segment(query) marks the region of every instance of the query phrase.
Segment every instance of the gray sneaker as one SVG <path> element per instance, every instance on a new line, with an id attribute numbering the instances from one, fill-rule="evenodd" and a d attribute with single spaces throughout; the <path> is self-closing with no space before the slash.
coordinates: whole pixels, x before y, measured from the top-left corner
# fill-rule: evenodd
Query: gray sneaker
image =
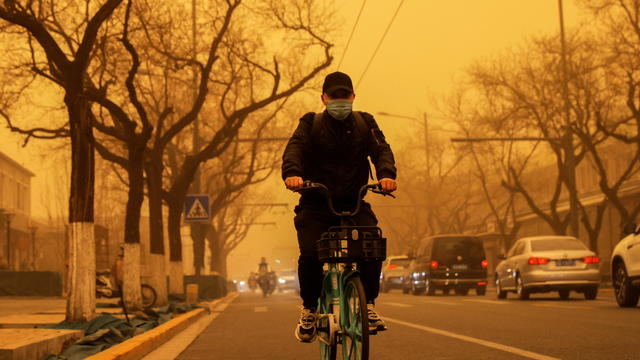
<path id="1" fill-rule="evenodd" d="M 368 317 L 369 323 L 369 327 L 370 331 L 382 331 L 387 330 L 387 327 L 385 323 L 378 314 L 375 310 L 375 308 L 374 304 L 367 304 Z"/>
<path id="2" fill-rule="evenodd" d="M 311 309 L 303 308 L 297 325 L 295 331 L 295 336 L 298 341 L 307 343 L 312 342 L 316 339 L 317 335 L 317 330 L 316 326 L 317 320 L 317 315 L 315 309 Z"/>

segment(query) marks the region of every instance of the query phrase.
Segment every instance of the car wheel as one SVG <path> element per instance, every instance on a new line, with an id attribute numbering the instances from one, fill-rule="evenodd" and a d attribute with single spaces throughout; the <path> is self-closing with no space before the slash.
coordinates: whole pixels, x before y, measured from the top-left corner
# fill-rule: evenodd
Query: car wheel
<path id="1" fill-rule="evenodd" d="M 469 289 L 467 288 L 455 288 L 455 294 L 457 295 L 461 295 L 463 296 L 468 295 Z"/>
<path id="2" fill-rule="evenodd" d="M 432 286 L 429 279 L 427 279 L 426 282 L 426 293 L 428 296 L 432 296 L 435 295 L 435 290 L 436 290 L 434 286 Z"/>
<path id="3" fill-rule="evenodd" d="M 519 299 L 522 300 L 528 300 L 530 296 L 530 292 L 524 287 L 524 283 L 520 275 L 517 275 L 516 280 L 516 293 Z"/>
<path id="4" fill-rule="evenodd" d="M 421 295 L 424 291 L 424 289 L 419 289 L 414 285 L 416 284 L 412 284 L 411 294 L 412 293 L 414 295 Z"/>
<path id="5" fill-rule="evenodd" d="M 477 286 L 475 290 L 476 290 L 476 295 L 480 296 L 484 296 L 486 293 L 486 286 Z"/>
<path id="6" fill-rule="evenodd" d="M 570 290 L 559 290 L 558 293 L 559 293 L 559 297 L 563 300 L 567 300 L 569 298 L 570 294 Z"/>
<path id="7" fill-rule="evenodd" d="M 500 299 L 506 299 L 508 294 L 507 291 L 502 290 L 501 283 L 499 279 L 496 279 L 496 290 L 497 298 Z"/>
<path id="8" fill-rule="evenodd" d="M 595 300 L 597 297 L 598 291 L 598 287 L 592 287 L 585 290 L 584 295 L 586 300 Z"/>
<path id="9" fill-rule="evenodd" d="M 402 292 L 404 294 L 408 294 L 410 290 L 411 289 L 407 288 L 403 283 Z"/>
<path id="10" fill-rule="evenodd" d="M 613 285 L 617 303 L 621 307 L 633 307 L 637 305 L 639 298 L 639 291 L 632 286 L 628 276 L 626 270 L 624 263 L 620 262 L 616 266 L 613 276 Z"/>

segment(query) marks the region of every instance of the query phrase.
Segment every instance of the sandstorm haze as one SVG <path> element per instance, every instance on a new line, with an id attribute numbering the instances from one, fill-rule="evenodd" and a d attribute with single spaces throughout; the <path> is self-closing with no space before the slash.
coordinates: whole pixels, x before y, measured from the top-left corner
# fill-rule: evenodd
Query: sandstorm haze
<path id="1" fill-rule="evenodd" d="M 397 156 L 400 189 L 397 200 L 372 198 L 394 254 L 414 252 L 421 237 L 435 233 L 477 233 L 494 235 L 492 266 L 517 236 L 539 233 L 573 234 L 607 257 L 619 234 L 619 223 L 633 218 L 639 210 L 621 200 L 621 189 L 638 175 L 630 126 L 616 121 L 626 115 L 624 71 L 635 67 L 617 46 L 635 25 L 626 23 L 622 10 L 603 1 L 564 1 L 568 67 L 563 70 L 557 0 L 411 1 L 196 1 L 195 14 L 190 0 L 158 6 L 151 1 L 131 3 L 129 38 L 142 64 L 134 70 L 133 54 L 121 41 L 129 2 L 121 2 L 107 21 L 91 54 L 89 90 L 78 97 L 90 106 L 98 142 L 96 150 L 95 215 L 96 224 L 108 227 L 112 254 L 121 242 L 141 243 L 141 262 L 148 266 L 150 251 L 186 274 L 218 272 L 241 281 L 264 255 L 277 270 L 295 268 L 298 251 L 292 219 L 298 196 L 285 190 L 280 177 L 280 157 L 285 143 L 303 114 L 324 109 L 319 96 L 323 77 L 336 69 L 350 74 L 356 87 L 355 109 L 373 113 Z M 63 88 L 46 79 L 49 66 L 40 46 L 32 41 L 40 74 L 29 70 L 29 38 L 3 23 L 3 89 L 17 90 L 12 77 L 21 76 L 20 84 L 30 85 L 18 96 L 3 96 L 2 109 L 21 129 L 66 127 L 68 121 Z M 40 223 L 65 224 L 72 163 L 67 139 L 46 140 L 31 138 L 27 147 L 21 147 L 26 136 L 3 128 L 0 150 L 34 173 L 31 191 L 31 214 Z M 207 224 L 181 222 L 179 213 L 186 193 L 210 194 L 216 216 Z M 161 190 L 154 193 L 163 206 L 151 205 L 148 179 L 159 179 Z M 600 159 L 620 152 L 621 164 L 595 167 Z M 56 21 L 74 21 L 69 9 L 62 20 L 46 20 L 54 33 L 60 30 Z M 500 138 L 502 140 L 452 143 L 451 138 Z M 621 28 L 620 39 L 610 45 L 605 38 Z M 150 158 L 155 159 L 156 178 L 147 175 Z M 598 188 L 598 178 L 608 174 L 609 188 Z M 128 156 L 140 166 L 129 168 L 120 161 Z M 597 193 L 612 201 L 606 205 L 589 196 Z M 549 174 L 549 185 L 538 182 L 541 173 Z M 196 15 L 194 50 L 191 16 Z M 93 10 L 107 2 L 90 2 Z M 133 82 L 127 86 L 127 74 L 135 74 Z M 71 36 L 71 43 L 81 38 L 80 32 Z M 565 79 L 568 83 L 568 100 L 564 96 Z M 125 214 L 130 228 L 125 236 Z M 163 218 L 155 228 L 148 223 Z M 568 161 L 568 148 L 575 159 Z M 575 170 L 575 182 L 568 175 Z"/>
<path id="2" fill-rule="evenodd" d="M 442 98 L 455 88 L 458 81 L 464 79 L 467 67 L 476 60 L 493 57 L 503 49 L 518 46 L 524 39 L 558 32 L 557 4 L 553 1 L 506 1 L 493 0 L 484 2 L 464 1 L 435 2 L 431 1 L 404 1 L 369 70 L 362 74 L 400 1 L 367 1 L 349 46 L 345 46 L 362 5 L 361 1 L 325 2 L 333 10 L 334 18 L 324 20 L 335 25 L 331 34 L 333 62 L 329 69 L 337 70 L 338 61 L 343 60 L 339 70 L 350 74 L 355 84 L 359 83 L 355 108 L 375 114 L 381 111 L 420 118 L 427 111 L 435 126 L 449 127 L 447 121 L 440 118 Z M 69 165 L 64 141 L 30 141 L 29 146 L 22 147 L 24 136 L 12 133 L 6 127 L 2 132 L 1 150 L 36 174 L 32 183 L 31 207 L 33 215 L 40 219 L 65 215 Z M 291 210 L 298 197 L 285 191 L 276 171 L 265 183 L 259 186 L 271 202 L 288 204 L 287 210 L 281 207 L 272 208 L 259 218 L 260 222 L 271 223 L 252 228 L 243 243 L 236 249 L 229 261 L 229 273 L 241 279 L 256 264 L 260 256 L 281 260 L 284 268 L 295 268 L 297 245 L 291 219 Z M 14 121 L 22 127 L 60 125 L 66 121 L 61 91 L 50 86 L 43 86 L 30 91 L 28 99 L 11 105 Z M 278 136 L 288 136 L 297 122 L 297 118 L 308 111 L 319 111 L 323 108 L 319 100 L 322 76 L 318 76 L 287 107 L 284 123 Z M 420 127 L 405 119 L 375 116 L 394 149 L 400 148 Z M 584 13 L 569 0 L 565 5 L 565 20 L 569 27 L 584 20 Z M 112 213 L 124 212 L 124 203 L 109 204 Z M 191 3 L 184 1 L 184 12 L 189 10 Z M 402 164 L 400 164 L 400 180 L 402 185 Z M 113 235 L 122 233 L 114 229 Z"/>

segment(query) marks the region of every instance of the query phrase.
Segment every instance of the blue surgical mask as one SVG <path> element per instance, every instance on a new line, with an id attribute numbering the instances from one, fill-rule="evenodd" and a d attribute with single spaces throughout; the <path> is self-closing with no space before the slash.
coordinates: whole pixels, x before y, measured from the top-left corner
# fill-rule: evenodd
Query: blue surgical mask
<path id="1" fill-rule="evenodd" d="M 334 119 L 339 120 L 343 120 L 347 118 L 351 114 L 352 110 L 352 101 L 348 100 L 332 100 L 327 103 L 327 111 Z"/>

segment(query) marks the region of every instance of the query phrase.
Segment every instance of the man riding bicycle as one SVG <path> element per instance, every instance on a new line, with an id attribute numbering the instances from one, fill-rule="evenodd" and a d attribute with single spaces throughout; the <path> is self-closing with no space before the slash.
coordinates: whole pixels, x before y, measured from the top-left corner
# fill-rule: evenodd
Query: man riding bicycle
<path id="1" fill-rule="evenodd" d="M 331 191 L 333 204 L 338 211 L 353 209 L 357 203 L 359 189 L 367 183 L 371 171 L 368 156 L 373 161 L 382 191 L 391 192 L 397 189 L 395 160 L 390 147 L 372 115 L 351 110 L 355 96 L 350 76 L 340 72 L 335 72 L 326 76 L 323 85 L 321 98 L 327 109 L 321 114 L 308 113 L 302 117 L 283 154 L 282 174 L 286 187 L 291 190 L 301 189 L 305 180 L 323 184 Z M 315 243 L 328 228 L 338 224 L 339 220 L 334 214 L 330 213 L 323 195 L 312 190 L 302 194 L 299 204 L 295 209 L 296 214 L 294 220 L 300 251 L 298 271 L 303 308 L 295 333 L 297 340 L 309 343 L 316 338 L 317 303 L 322 289 L 323 267 L 316 252 Z M 373 307 L 378 296 L 381 262 L 359 262 L 358 266 L 366 293 L 369 327 L 378 331 L 385 330 L 386 326 Z M 362 211 L 353 218 L 356 226 L 377 226 L 377 219 L 369 204 L 364 202 Z"/>

